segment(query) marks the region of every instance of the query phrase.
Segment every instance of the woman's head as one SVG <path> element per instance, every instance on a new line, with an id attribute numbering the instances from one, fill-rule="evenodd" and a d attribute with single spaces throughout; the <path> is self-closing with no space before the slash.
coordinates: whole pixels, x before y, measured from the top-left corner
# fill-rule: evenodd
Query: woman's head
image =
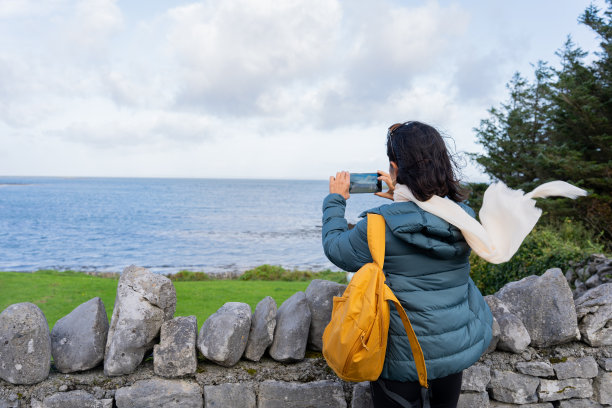
<path id="1" fill-rule="evenodd" d="M 437 130 L 430 126 L 420 122 L 412 121 L 401 124 L 395 124 L 389 128 L 387 140 L 387 155 L 391 163 L 396 165 L 396 182 L 406 185 L 419 201 L 426 201 L 434 195 L 447 196 L 454 201 L 461 201 L 465 198 L 465 194 L 460 186 L 455 174 L 453 161 L 448 152 L 443 139 Z"/>

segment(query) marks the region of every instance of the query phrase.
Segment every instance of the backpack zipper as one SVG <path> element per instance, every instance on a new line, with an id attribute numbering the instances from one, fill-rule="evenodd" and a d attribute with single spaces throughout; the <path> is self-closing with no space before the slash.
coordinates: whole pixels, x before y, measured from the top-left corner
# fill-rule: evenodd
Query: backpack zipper
<path id="1" fill-rule="evenodd" d="M 365 332 L 363 330 L 361 334 L 359 337 L 355 342 L 347 356 L 343 370 L 343 373 L 346 374 L 349 365 L 352 360 L 353 355 L 358 351 L 359 347 L 359 346 L 363 346 L 367 351 L 368 349 L 366 345 L 364 340 L 365 336 Z"/>

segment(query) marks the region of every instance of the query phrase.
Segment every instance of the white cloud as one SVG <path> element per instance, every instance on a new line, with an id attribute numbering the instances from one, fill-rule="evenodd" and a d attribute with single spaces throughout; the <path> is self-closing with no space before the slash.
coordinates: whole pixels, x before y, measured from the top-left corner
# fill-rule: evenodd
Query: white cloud
<path id="1" fill-rule="evenodd" d="M 180 105 L 202 106 L 209 110 L 232 114 L 252 111 L 260 95 L 268 89 L 317 77 L 336 47 L 334 40 L 339 25 L 340 9 L 337 2 L 328 0 L 275 2 L 271 0 L 256 2 L 245 0 L 228 0 L 230 1 L 200 3 L 174 9 L 169 14 L 172 24 L 169 35 L 168 47 L 173 50 L 179 63 L 182 85 L 176 99 Z"/>
<path id="2" fill-rule="evenodd" d="M 115 0 L 79 0 L 74 7 L 74 16 L 72 17 L 68 32 L 69 37 L 67 42 L 73 46 L 77 46 L 94 53 L 103 51 L 107 47 L 110 37 L 118 31 L 122 27 L 123 19 L 121 11 L 117 5 Z"/>
<path id="3" fill-rule="evenodd" d="M 486 114 L 486 108 L 505 99 L 504 83 L 534 52 L 542 31 L 551 32 L 540 18 L 504 21 L 504 13 L 525 10 L 527 2 L 511 5 L 438 2 L 292 0 L 284 2 L 244 0 L 206 1 L 146 5 L 105 0 L 50 0 L 45 2 L 0 0 L 0 38 L 8 39 L 0 50 L 0 154 L 7 151 L 0 161 L 0 174 L 148 175 L 234 177 L 322 177 L 339 169 L 365 170 L 387 166 L 384 145 L 387 125 L 412 118 L 431 123 L 455 139 L 458 151 L 478 151 L 472 129 Z M 472 165 L 464 172 L 471 177 L 479 174 Z M 552 48 L 559 46 L 565 37 L 560 35 Z"/>

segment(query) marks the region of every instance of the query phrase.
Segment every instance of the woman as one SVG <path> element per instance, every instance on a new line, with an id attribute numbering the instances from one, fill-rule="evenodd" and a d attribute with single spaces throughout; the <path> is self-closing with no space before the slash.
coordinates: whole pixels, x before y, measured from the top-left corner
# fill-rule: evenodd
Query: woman
<path id="1" fill-rule="evenodd" d="M 429 398 L 432 407 L 456 407 L 460 392 L 462 371 L 476 362 L 489 345 L 492 337 L 492 315 L 485 301 L 469 276 L 469 259 L 470 248 L 459 229 L 443 219 L 421 209 L 413 200 L 401 199 L 406 195 L 394 194 L 395 186 L 406 186 L 417 200 L 424 202 L 434 196 L 445 197 L 455 202 L 473 218 L 475 212 L 462 202 L 464 194 L 455 176 L 452 162 L 441 135 L 432 127 L 419 122 L 407 122 L 389 127 L 387 138 L 387 155 L 389 159 L 389 173 L 379 171 L 380 177 L 389 187 L 389 191 L 376 195 L 393 200 L 395 195 L 395 202 L 364 212 L 382 214 L 386 223 L 386 248 L 384 266 L 387 284 L 399 299 L 410 319 L 423 351 L 430 385 Z M 338 267 L 351 272 L 372 261 L 367 242 L 367 218 L 362 219 L 350 231 L 344 217 L 346 201 L 349 197 L 349 173 L 341 172 L 330 178 L 329 193 L 323 204 L 323 244 L 326 255 Z M 370 383 L 375 407 L 421 406 L 423 399 L 408 339 L 397 312 L 392 306 L 386 357 L 382 373 L 378 381 Z"/>

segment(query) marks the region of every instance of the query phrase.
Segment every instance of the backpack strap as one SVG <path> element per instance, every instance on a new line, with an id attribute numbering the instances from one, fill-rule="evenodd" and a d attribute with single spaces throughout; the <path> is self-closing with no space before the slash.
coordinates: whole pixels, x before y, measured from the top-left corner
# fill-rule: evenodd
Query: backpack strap
<path id="1" fill-rule="evenodd" d="M 420 384 L 426 388 L 428 387 L 427 378 L 427 374 L 424 356 L 417 338 L 409 319 L 404 309 L 397 298 L 388 286 L 384 284 L 385 300 L 393 302 L 399 314 L 408 337 L 416 367 Z M 368 245 L 374 262 L 382 270 L 384 262 L 385 248 L 385 229 L 386 231 L 385 221 L 382 215 L 367 213 L 367 219 L 368 223 L 367 228 L 367 235 Z"/>
<path id="2" fill-rule="evenodd" d="M 367 213 L 367 240 L 369 249 L 373 259 L 373 262 L 382 270 L 384 265 L 385 245 L 385 220 L 381 215 L 377 214 Z"/>
<path id="3" fill-rule="evenodd" d="M 389 287 L 385 285 L 385 300 L 392 301 L 394 304 L 399 314 L 408 337 L 418 375 L 419 382 L 423 387 L 428 388 L 426 364 L 422 350 L 409 319 L 404 309 L 397 298 L 393 293 Z"/>

